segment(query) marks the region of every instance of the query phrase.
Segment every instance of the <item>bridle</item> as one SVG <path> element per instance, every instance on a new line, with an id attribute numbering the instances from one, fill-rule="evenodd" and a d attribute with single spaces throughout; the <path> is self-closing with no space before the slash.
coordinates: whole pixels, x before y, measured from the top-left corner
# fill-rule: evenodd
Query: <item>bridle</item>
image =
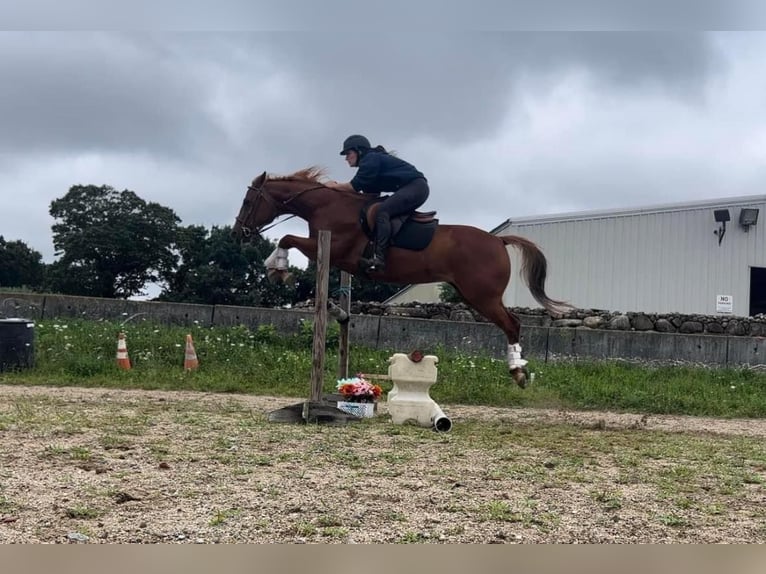
<path id="1" fill-rule="evenodd" d="M 255 192 L 255 200 L 252 201 L 246 198 L 249 208 L 242 219 L 237 215 L 234 221 L 240 225 L 243 236 L 247 238 L 251 236 L 253 231 L 250 227 L 244 224 L 250 219 L 257 208 L 261 199 L 263 199 L 273 207 L 277 213 L 277 218 L 281 213 L 281 209 L 297 198 L 307 192 L 327 187 L 321 184 L 316 186 L 307 188 L 300 191 L 283 202 L 278 202 L 265 192 L 264 188 L 251 185 L 247 188 L 248 193 L 252 191 Z M 297 216 L 297 214 L 293 214 L 286 218 L 266 226 L 260 226 L 254 231 L 259 235 L 277 225 Z"/>

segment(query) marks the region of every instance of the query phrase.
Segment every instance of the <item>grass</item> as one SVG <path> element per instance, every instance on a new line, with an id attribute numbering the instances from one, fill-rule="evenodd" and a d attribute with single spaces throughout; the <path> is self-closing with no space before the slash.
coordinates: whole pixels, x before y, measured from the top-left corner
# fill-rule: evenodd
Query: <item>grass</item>
<path id="1" fill-rule="evenodd" d="M 253 330 L 242 327 L 173 327 L 138 321 L 121 326 L 115 321 L 60 320 L 39 322 L 36 326 L 35 368 L 20 371 L 0 373 L 0 383 L 13 384 L 178 390 L 302 397 L 308 395 L 313 328 L 310 322 L 303 323 L 298 334 L 288 337 L 278 336 L 273 326 L 267 324 Z M 678 367 L 652 368 L 614 362 L 543 363 L 531 359 L 530 370 L 536 373 L 535 383 L 523 391 L 510 382 L 505 362 L 488 356 L 471 356 L 455 351 L 437 348 L 424 350 L 439 357 L 439 379 L 430 394 L 439 403 L 501 406 L 548 407 L 584 410 L 604 410 L 725 417 L 766 417 L 766 374 L 744 369 L 713 369 Z M 386 373 L 390 352 L 352 346 L 351 372 Z M 334 392 L 337 367 L 337 324 L 330 325 L 325 363 L 325 391 Z M 117 332 L 124 331 L 133 368 L 129 372 L 117 369 L 115 362 Z M 182 370 L 185 335 L 191 332 L 201 367 L 193 373 Z M 115 421 L 125 434 L 141 434 L 147 421 L 132 413 L 121 413 Z M 64 432 L 84 423 L 74 418 L 62 423 Z M 7 415 L 0 415 L 0 429 L 7 428 Z M 178 417 L 189 416 L 179 411 Z"/>
<path id="2" fill-rule="evenodd" d="M 66 516 L 73 519 L 91 519 L 96 518 L 102 513 L 98 510 L 90 507 L 84 506 L 74 506 L 76 507 L 67 508 L 65 511 Z"/>
<path id="3" fill-rule="evenodd" d="M 224 510 L 220 509 L 216 509 L 212 517 L 209 522 L 209 526 L 220 526 L 224 524 L 231 519 L 239 517 L 242 513 L 237 509 L 230 509 Z"/>

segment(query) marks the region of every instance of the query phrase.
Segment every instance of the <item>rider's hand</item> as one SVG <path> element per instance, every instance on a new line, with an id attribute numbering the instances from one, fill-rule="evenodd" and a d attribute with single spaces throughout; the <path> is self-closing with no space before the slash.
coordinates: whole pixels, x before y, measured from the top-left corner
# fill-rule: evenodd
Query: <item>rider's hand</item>
<path id="1" fill-rule="evenodd" d="M 341 192 L 346 191 L 354 191 L 352 187 L 351 187 L 349 183 L 342 183 L 335 181 L 331 181 L 324 184 L 325 186 L 337 191 Z"/>

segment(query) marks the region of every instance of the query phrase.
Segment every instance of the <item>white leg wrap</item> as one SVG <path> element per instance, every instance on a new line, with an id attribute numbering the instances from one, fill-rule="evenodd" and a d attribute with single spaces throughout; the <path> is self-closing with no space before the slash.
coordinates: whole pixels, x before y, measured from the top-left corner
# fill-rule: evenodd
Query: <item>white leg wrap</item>
<path id="1" fill-rule="evenodd" d="M 266 269 L 271 270 L 288 270 L 288 250 L 286 249 L 277 247 L 264 262 Z"/>
<path id="2" fill-rule="evenodd" d="M 518 344 L 508 345 L 507 359 L 508 361 L 509 369 L 512 370 L 519 368 L 523 368 L 529 362 L 521 358 L 521 345 L 517 343 Z"/>

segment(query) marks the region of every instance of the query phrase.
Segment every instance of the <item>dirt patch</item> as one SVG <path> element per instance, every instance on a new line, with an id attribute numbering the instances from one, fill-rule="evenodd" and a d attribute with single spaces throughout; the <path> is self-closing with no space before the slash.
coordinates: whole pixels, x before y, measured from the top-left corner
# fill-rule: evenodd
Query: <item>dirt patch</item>
<path id="1" fill-rule="evenodd" d="M 0 391 L 0 542 L 181 543 L 281 542 L 334 543 L 432 542 L 441 543 L 764 542 L 766 456 L 760 445 L 766 434 L 766 421 L 441 405 L 455 426 L 445 435 L 419 427 L 390 425 L 383 402 L 376 418 L 344 427 L 289 425 L 266 422 L 267 412 L 299 401 L 284 398 L 176 392 L 5 386 Z"/>

